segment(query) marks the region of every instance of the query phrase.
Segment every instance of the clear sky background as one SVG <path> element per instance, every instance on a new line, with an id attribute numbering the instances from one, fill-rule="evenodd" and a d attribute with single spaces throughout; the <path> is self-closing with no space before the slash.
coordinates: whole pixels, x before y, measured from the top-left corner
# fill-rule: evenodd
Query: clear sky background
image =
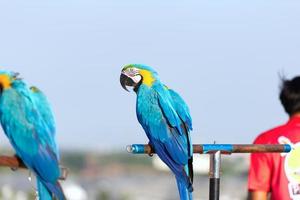
<path id="1" fill-rule="evenodd" d="M 142 63 L 152 66 L 158 71 L 163 82 L 180 93 L 190 106 L 194 124 L 193 139 L 195 143 L 210 143 L 215 140 L 219 143 L 251 143 L 258 133 L 284 122 L 288 119 L 278 100 L 279 82 L 279 73 L 283 73 L 289 78 L 300 74 L 300 2 L 296 0 L 254 0 L 250 1 L 226 0 L 190 0 L 125 0 L 18 0 L 2 1 L 0 3 L 0 65 L 8 69 L 20 72 L 22 77 L 30 84 L 36 85 L 44 91 L 51 102 L 57 119 L 58 139 L 61 148 L 72 148 L 92 150 L 111 150 L 124 148 L 127 144 L 147 142 L 146 136 L 137 121 L 135 113 L 135 94 L 124 92 L 119 83 L 119 77 L 122 66 L 129 63 Z M 6 138 L 1 133 L 0 146 L 8 145 Z"/>

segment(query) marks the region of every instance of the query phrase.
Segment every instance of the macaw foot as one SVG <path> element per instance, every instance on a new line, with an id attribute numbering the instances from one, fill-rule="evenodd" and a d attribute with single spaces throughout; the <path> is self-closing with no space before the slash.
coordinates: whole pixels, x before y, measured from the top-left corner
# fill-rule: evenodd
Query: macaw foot
<path id="1" fill-rule="evenodd" d="M 11 167 L 12 172 L 13 171 L 16 171 L 20 168 L 16 167 Z"/>
<path id="2" fill-rule="evenodd" d="M 14 156 L 20 164 L 21 163 L 22 163 L 21 159 L 15 154 Z M 11 167 L 12 172 L 13 171 L 17 171 L 19 168 L 19 166 L 15 166 L 17 167 Z"/>
<path id="3" fill-rule="evenodd" d="M 148 154 L 149 157 L 153 157 L 154 154 L 152 153 L 148 153 Z"/>
<path id="4" fill-rule="evenodd" d="M 60 171 L 61 171 L 60 175 L 59 180 L 65 181 L 67 178 L 69 173 L 69 169 L 65 167 L 60 165 Z"/>
<path id="5" fill-rule="evenodd" d="M 148 154 L 149 157 L 153 157 L 154 153 L 152 152 L 152 148 L 153 148 L 149 140 L 148 144 L 151 148 L 150 149 L 147 154 Z"/>

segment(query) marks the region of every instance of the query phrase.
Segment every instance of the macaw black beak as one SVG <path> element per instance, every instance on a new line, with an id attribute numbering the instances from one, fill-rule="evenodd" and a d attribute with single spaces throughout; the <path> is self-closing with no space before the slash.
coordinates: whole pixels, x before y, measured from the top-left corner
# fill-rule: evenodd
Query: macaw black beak
<path id="1" fill-rule="evenodd" d="M 136 85 L 136 84 L 131 78 L 126 75 L 122 73 L 121 72 L 120 79 L 120 83 L 123 88 L 127 91 L 129 92 L 129 91 L 126 86 L 131 86 L 135 87 Z"/>

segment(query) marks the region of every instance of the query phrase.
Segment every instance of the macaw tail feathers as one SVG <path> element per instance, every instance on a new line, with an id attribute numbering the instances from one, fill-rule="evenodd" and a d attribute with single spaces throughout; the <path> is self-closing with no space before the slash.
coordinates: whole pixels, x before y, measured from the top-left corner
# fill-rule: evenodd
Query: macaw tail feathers
<path id="1" fill-rule="evenodd" d="M 41 181 L 37 181 L 38 191 L 38 193 L 39 199 L 44 200 L 52 200 L 52 196 L 49 192 L 48 190 Z"/>
<path id="2" fill-rule="evenodd" d="M 47 182 L 43 182 L 39 180 L 37 181 L 38 189 L 39 199 L 42 200 L 52 200 L 54 196 L 57 200 L 66 200 L 66 198 L 60 185 L 58 181 L 56 184 L 49 183 Z"/>
<path id="3" fill-rule="evenodd" d="M 177 186 L 179 191 L 180 199 L 181 200 L 192 200 L 193 198 L 192 193 L 193 189 L 191 184 L 187 185 L 181 178 L 177 178 L 176 176 Z"/>

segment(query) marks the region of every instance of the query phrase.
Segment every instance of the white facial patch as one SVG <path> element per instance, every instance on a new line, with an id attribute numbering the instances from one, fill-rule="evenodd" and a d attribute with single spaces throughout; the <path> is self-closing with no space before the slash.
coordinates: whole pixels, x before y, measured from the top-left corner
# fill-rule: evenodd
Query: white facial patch
<path id="1" fill-rule="evenodd" d="M 132 79 L 135 83 L 139 83 L 140 82 L 142 78 L 140 74 L 139 75 L 139 70 L 135 68 L 130 68 L 128 69 L 124 72 L 122 73 L 124 74 Z"/>
<path id="2" fill-rule="evenodd" d="M 142 78 L 141 75 L 138 74 L 133 77 L 132 76 L 132 80 L 136 83 L 139 83 L 140 82 Z"/>

